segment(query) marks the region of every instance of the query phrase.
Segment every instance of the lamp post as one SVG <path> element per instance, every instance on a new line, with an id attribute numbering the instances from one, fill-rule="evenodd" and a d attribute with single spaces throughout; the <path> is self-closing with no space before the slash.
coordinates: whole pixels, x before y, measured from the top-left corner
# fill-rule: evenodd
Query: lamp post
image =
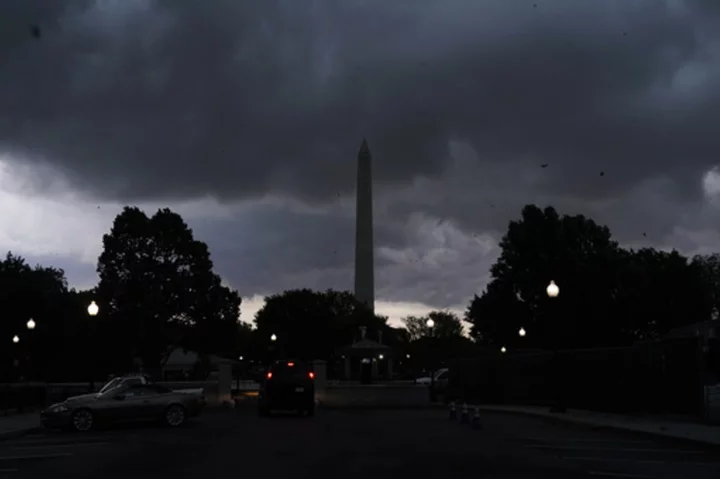
<path id="1" fill-rule="evenodd" d="M 518 334 L 520 337 L 524 337 L 526 336 L 526 332 L 524 328 L 521 327 L 519 331 L 518 330 Z"/>
<path id="2" fill-rule="evenodd" d="M 87 308 L 87 314 L 91 317 L 96 317 L 99 312 L 99 307 L 93 299 Z M 89 389 L 91 393 L 95 391 L 94 379 L 95 373 L 95 364 L 96 363 L 92 362 L 90 368 L 90 374 Z M 92 332 L 90 340 L 93 351 L 96 347 L 92 341 L 96 338 L 92 338 Z"/>
<path id="3" fill-rule="evenodd" d="M 502 347 L 501 348 L 501 353 L 506 353 L 507 351 L 506 347 L 504 346 Z"/>
<path id="4" fill-rule="evenodd" d="M 273 361 L 277 359 L 276 344 L 278 338 L 276 334 L 272 333 L 269 339 L 270 339 L 269 353 L 269 364 L 272 364 Z"/>
<path id="5" fill-rule="evenodd" d="M 433 402 L 435 398 L 435 380 L 434 359 L 432 356 L 434 348 L 434 344 L 430 344 L 430 369 L 429 367 L 430 375 L 430 401 Z M 432 341 L 434 337 L 434 329 L 435 323 L 432 318 L 428 318 L 426 322 L 426 326 L 428 330 L 430 341 Z"/>
<path id="6" fill-rule="evenodd" d="M 17 335 L 15 335 L 12 339 L 12 340 L 14 344 L 18 344 L 20 340 L 19 336 Z"/>
<path id="7" fill-rule="evenodd" d="M 562 413 L 566 412 L 566 407 L 564 406 L 562 396 L 560 391 L 561 387 L 561 383 L 558 346 L 557 341 L 557 334 L 555 334 L 552 339 L 553 345 L 554 379 L 555 383 L 554 387 L 555 397 L 554 405 L 551 407 L 550 412 L 555 413 Z M 551 300 L 557 298 L 560 292 L 559 288 L 555 282 L 552 279 L 546 289 L 546 294 Z M 551 318 L 551 321 L 555 322 L 557 318 Z"/>
<path id="8" fill-rule="evenodd" d="M 34 330 L 36 326 L 36 325 L 35 321 L 31 318 L 27 321 L 26 326 L 28 330 Z"/>

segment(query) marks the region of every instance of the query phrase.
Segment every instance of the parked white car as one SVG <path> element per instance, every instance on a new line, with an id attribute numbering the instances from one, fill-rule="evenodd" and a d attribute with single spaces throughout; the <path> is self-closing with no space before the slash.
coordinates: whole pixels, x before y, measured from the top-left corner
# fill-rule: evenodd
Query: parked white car
<path id="1" fill-rule="evenodd" d="M 448 368 L 442 368 L 435 371 L 434 378 L 435 383 L 442 382 L 448 378 L 449 370 Z M 424 377 L 416 378 L 415 381 L 416 384 L 429 385 L 433 382 L 430 376 Z"/>

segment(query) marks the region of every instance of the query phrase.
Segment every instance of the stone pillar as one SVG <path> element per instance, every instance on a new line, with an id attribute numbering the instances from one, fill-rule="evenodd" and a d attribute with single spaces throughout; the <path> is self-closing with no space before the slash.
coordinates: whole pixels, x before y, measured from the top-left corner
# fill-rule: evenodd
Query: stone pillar
<path id="1" fill-rule="evenodd" d="M 373 380 L 377 379 L 378 373 L 378 359 L 376 358 L 372 358 L 371 362 L 372 372 L 372 378 Z"/>
<path id="2" fill-rule="evenodd" d="M 374 243 L 371 156 L 366 140 L 363 140 L 357 159 L 356 223 L 355 254 L 355 267 L 354 290 L 355 297 L 374 311 Z"/>
<path id="3" fill-rule="evenodd" d="M 388 358 L 387 374 L 387 378 L 388 380 L 392 380 L 393 378 L 393 360 L 392 358 Z"/>
<path id="4" fill-rule="evenodd" d="M 326 396 L 327 382 L 327 365 L 326 361 L 322 360 L 314 360 L 313 363 L 313 370 L 315 374 L 315 402 L 323 402 Z"/>
<path id="5" fill-rule="evenodd" d="M 344 379 L 346 380 L 350 380 L 351 378 L 351 361 L 350 357 L 345 357 L 344 362 Z"/>
<path id="6" fill-rule="evenodd" d="M 218 399 L 217 397 L 218 404 L 232 404 L 232 366 L 229 362 L 223 361 L 218 366 Z"/>

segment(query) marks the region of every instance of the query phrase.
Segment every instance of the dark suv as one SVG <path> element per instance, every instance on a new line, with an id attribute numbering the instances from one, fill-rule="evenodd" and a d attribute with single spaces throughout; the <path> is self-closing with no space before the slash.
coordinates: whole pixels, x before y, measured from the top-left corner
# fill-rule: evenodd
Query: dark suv
<path id="1" fill-rule="evenodd" d="M 272 363 L 260 385 L 259 396 L 259 414 L 264 417 L 271 414 L 273 410 L 292 410 L 301 414 L 305 413 L 309 416 L 314 416 L 315 402 L 314 372 L 310 366 L 298 361 L 287 360 Z"/>

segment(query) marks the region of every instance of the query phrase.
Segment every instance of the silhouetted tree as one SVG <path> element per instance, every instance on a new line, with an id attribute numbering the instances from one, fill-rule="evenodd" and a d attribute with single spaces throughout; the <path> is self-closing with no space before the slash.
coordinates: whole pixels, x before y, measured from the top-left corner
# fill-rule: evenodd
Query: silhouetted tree
<path id="1" fill-rule="evenodd" d="M 616 342 L 616 338 L 606 336 L 615 330 L 609 326 L 612 296 L 616 281 L 619 250 L 617 243 L 612 240 L 609 229 L 581 215 L 561 216 L 551 207 L 543 209 L 528 204 L 522 211 L 522 218 L 518 221 L 511 221 L 507 232 L 501 241 L 502 254 L 491 269 L 492 278 L 511 286 L 517 297 L 525 306 L 530 324 L 525 326 L 528 332 L 527 339 L 547 345 L 566 346 L 590 346 Z M 552 279 L 560 286 L 560 296 L 550 300 L 546 294 L 546 287 Z"/>
<path id="2" fill-rule="evenodd" d="M 410 341 L 407 350 L 411 357 L 411 364 L 424 368 L 438 368 L 448 359 L 465 355 L 469 351 L 471 344 L 469 339 L 464 334 L 464 327 L 461 320 L 453 313 L 446 311 L 433 311 L 424 316 L 410 316 L 402 319 Z M 432 319 L 434 323 L 432 329 L 427 326 L 428 319 Z"/>
<path id="3" fill-rule="evenodd" d="M 141 359 L 148 372 L 157 373 L 174 347 L 181 347 L 201 353 L 232 349 L 230 342 L 235 341 L 241 299 L 236 292 L 222 285 L 219 277 L 213 273 L 213 265 L 206 245 L 194 238 L 191 230 L 179 215 L 168 209 L 162 209 L 150 218 L 136 207 L 127 207 L 115 218 L 111 231 L 103 237 L 104 249 L 98 261 L 99 285 L 97 289 L 102 314 L 108 322 L 113 339 Z"/>
<path id="4" fill-rule="evenodd" d="M 453 313 L 446 311 L 433 311 L 424 316 L 409 316 L 402 319 L 404 327 L 408 332 L 410 341 L 415 341 L 424 337 L 432 336 L 438 338 L 445 338 L 462 337 L 464 332 L 462 321 Z M 432 329 L 427 326 L 428 319 L 432 319 L 434 322 Z"/>
<path id="5" fill-rule="evenodd" d="M 638 339 L 658 337 L 677 327 L 709 318 L 720 281 L 718 258 L 697 258 L 691 263 L 677 252 L 663 252 L 652 249 L 622 250 L 612 239 L 609 229 L 583 216 L 560 216 L 552 207 L 542 210 L 535 206 L 525 206 L 520 221 L 512 221 L 501 243 L 502 253 L 491 269 L 493 279 L 483 294 L 472 299 L 465 318 L 474 325 L 470 334 L 480 342 L 518 344 L 530 347 L 586 347 L 626 344 Z M 546 288 L 551 279 L 560 287 L 560 296 L 552 299 L 547 297 Z M 517 334 L 520 327 L 526 328 L 527 336 L 520 339 Z"/>
<path id="6" fill-rule="evenodd" d="M 286 291 L 266 298 L 264 306 L 257 312 L 255 319 L 259 355 L 275 347 L 280 354 L 301 359 L 326 359 L 332 357 L 337 349 L 350 343 L 357 338 L 359 327 L 366 326 L 369 332 L 382 330 L 384 334 L 383 341 L 391 331 L 386 324 L 386 318 L 375 315 L 350 293 L 330 290 L 323 292 L 302 289 Z M 274 344 L 269 340 L 273 333 L 279 338 Z"/>
<path id="7" fill-rule="evenodd" d="M 54 337 L 55 333 L 61 329 L 64 313 L 64 299 L 68 292 L 66 279 L 62 270 L 50 267 L 36 266 L 32 267 L 21 257 L 8 253 L 0 263 L 0 338 L 5 346 L 0 349 L 0 370 L 5 377 L 20 377 L 40 379 L 50 374 L 50 370 L 59 362 L 53 353 L 58 345 Z M 27 329 L 27 322 L 32 318 L 35 323 L 35 329 L 31 330 Z M 16 344 L 11 340 L 17 334 L 21 341 Z"/>
<path id="8" fill-rule="evenodd" d="M 499 280 L 493 280 L 480 296 L 475 295 L 465 313 L 465 320 L 472 324 L 469 335 L 480 345 L 513 345 L 518 343 L 517 338 L 520 328 L 530 329 L 532 331 L 535 325 L 528 305 L 520 299 L 512 284 Z M 522 344 L 528 346 L 535 342 L 534 335 L 530 335 Z"/>
<path id="9" fill-rule="evenodd" d="M 614 297 L 614 324 L 627 339 L 643 339 L 660 337 L 674 328 L 710 319 L 713 303 L 714 278 L 703 269 L 703 265 L 696 261 L 692 263 L 676 251 L 666 252 L 649 248 L 623 252 L 619 280 Z"/>

